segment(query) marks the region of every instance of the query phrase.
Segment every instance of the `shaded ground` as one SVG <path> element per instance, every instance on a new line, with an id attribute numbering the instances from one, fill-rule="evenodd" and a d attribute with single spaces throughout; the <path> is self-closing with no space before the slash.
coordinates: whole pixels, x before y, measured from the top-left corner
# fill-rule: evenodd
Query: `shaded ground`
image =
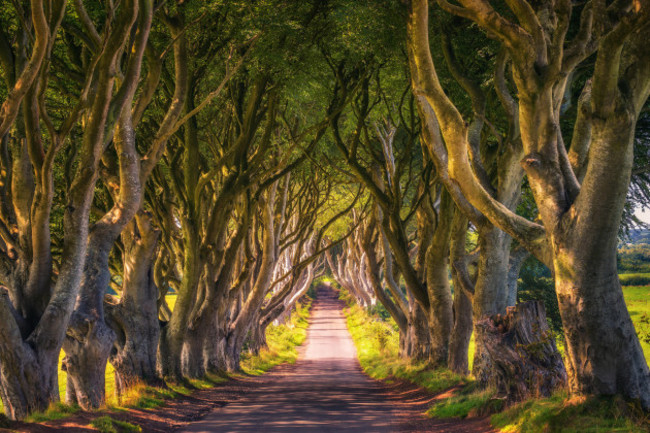
<path id="1" fill-rule="evenodd" d="M 150 410 L 131 410 L 123 412 L 106 412 L 113 418 L 140 425 L 144 432 L 165 432 L 178 431 L 190 433 L 211 432 L 245 433 L 250 432 L 425 432 L 450 433 L 493 433 L 486 419 L 454 420 L 436 420 L 426 418 L 423 414 L 433 401 L 444 396 L 434 396 L 404 382 L 396 382 L 389 385 L 370 379 L 362 373 L 341 311 L 342 304 L 330 289 L 322 288 L 314 305 L 306 342 L 302 348 L 300 360 L 294 365 L 283 365 L 262 376 L 234 380 L 212 389 L 196 391 L 192 396 L 175 399 L 162 408 Z M 12 431 L 43 433 L 48 432 L 87 432 L 95 430 L 88 426 L 91 420 L 105 413 L 82 413 L 66 419 L 42 424 L 14 424 Z"/>

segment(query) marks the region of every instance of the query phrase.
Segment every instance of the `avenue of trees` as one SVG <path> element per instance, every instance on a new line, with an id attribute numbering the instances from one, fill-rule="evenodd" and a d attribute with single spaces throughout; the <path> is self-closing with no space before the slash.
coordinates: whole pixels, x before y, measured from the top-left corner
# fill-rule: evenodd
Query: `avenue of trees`
<path id="1" fill-rule="evenodd" d="M 264 348 L 266 327 L 285 318 L 319 275 L 329 274 L 363 306 L 383 305 L 399 329 L 401 356 L 475 376 L 481 386 L 493 386 L 511 401 L 549 394 L 559 386 L 584 395 L 621 395 L 650 410 L 650 372 L 625 303 L 617 271 L 617 242 L 634 223 L 633 208 L 648 203 L 650 56 L 644 42 L 650 34 L 650 4 L 641 0 L 387 0 L 231 1 L 165 0 L 5 0 L 0 11 L 0 392 L 6 416 L 18 420 L 62 398 L 88 410 L 104 405 L 106 364 L 114 366 L 117 394 L 138 383 L 152 385 L 238 370 L 242 352 Z M 520 272 L 525 263 L 553 279 L 543 298 L 556 298 L 559 314 L 549 329 L 543 302 L 519 302 Z M 59 396 L 58 371 L 60 354 L 67 379 L 66 396 Z M 468 350 L 472 333 L 477 346 L 470 373 Z M 562 359 L 553 336 L 558 331 L 566 353 Z"/>

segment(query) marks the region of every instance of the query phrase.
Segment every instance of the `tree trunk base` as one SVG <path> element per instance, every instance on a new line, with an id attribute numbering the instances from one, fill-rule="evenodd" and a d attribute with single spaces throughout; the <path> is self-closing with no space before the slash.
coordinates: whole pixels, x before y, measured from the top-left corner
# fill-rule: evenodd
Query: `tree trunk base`
<path id="1" fill-rule="evenodd" d="M 431 348 L 431 342 L 427 318 L 422 309 L 418 305 L 414 305 L 414 310 L 410 315 L 407 327 L 407 333 L 404 344 L 404 349 L 406 356 L 416 361 L 423 361 L 429 359 Z"/>
<path id="2" fill-rule="evenodd" d="M 19 347 L 5 348 L 6 352 L 1 356 L 2 368 L 0 372 L 0 397 L 4 406 L 4 412 L 9 419 L 16 420 L 21 420 L 32 413 L 46 410 L 50 402 L 59 400 L 56 376 L 58 367 L 58 358 L 53 356 L 49 363 L 38 360 L 33 350 L 22 343 Z"/>
<path id="3" fill-rule="evenodd" d="M 507 313 L 480 320 L 475 326 L 477 343 L 481 343 L 477 360 L 480 366 L 476 374 L 478 382 L 483 386 L 495 388 L 500 396 L 506 397 L 508 402 L 520 401 L 533 397 L 549 397 L 554 390 L 567 385 L 567 374 L 560 354 L 547 324 L 545 310 L 542 301 L 529 301 L 507 309 Z"/>
<path id="4" fill-rule="evenodd" d="M 103 321 L 95 320 L 84 320 L 78 319 L 70 326 L 64 345 L 65 357 L 63 361 L 63 368 L 68 374 L 68 390 L 66 398 L 69 404 L 76 403 L 84 410 L 98 409 L 105 401 L 105 369 L 115 338 L 115 334 Z"/>
<path id="5" fill-rule="evenodd" d="M 182 354 L 182 363 L 183 373 L 185 377 L 196 379 L 204 377 L 206 372 L 205 367 L 204 353 L 203 349 L 205 336 L 198 330 L 190 329 L 187 332 Z"/>
<path id="6" fill-rule="evenodd" d="M 115 308 L 108 308 L 114 321 L 120 323 L 114 327 L 122 332 L 122 336 L 115 345 L 117 349 L 111 356 L 109 360 L 113 366 L 115 373 L 116 392 L 119 397 L 128 389 L 139 384 L 144 384 L 152 386 L 160 386 L 164 384 L 158 375 L 156 369 L 156 354 L 158 346 L 160 330 L 158 319 L 153 315 L 148 315 L 141 311 L 136 311 L 119 303 Z M 119 316 L 119 320 L 114 319 Z"/>

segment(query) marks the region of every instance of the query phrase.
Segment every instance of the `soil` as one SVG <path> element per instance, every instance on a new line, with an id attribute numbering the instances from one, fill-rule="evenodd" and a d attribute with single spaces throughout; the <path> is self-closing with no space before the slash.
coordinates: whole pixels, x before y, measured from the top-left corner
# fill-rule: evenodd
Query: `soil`
<path id="1" fill-rule="evenodd" d="M 76 414 L 66 419 L 39 424 L 14 423 L 9 431 L 42 433 L 49 432 L 86 432 L 97 431 L 88 425 L 95 418 L 105 415 L 141 426 L 143 432 L 178 432 L 189 433 L 212 432 L 244 433 L 253 432 L 387 432 L 482 433 L 494 432 L 485 418 L 440 420 L 425 417 L 424 412 L 434 401 L 450 394 L 433 395 L 409 383 L 401 381 L 386 383 L 370 379 L 361 371 L 353 344 L 342 314 L 342 305 L 333 291 L 322 287 L 313 308 L 306 343 L 301 349 L 300 357 L 296 364 L 279 366 L 263 376 L 235 379 L 211 389 L 198 390 L 191 395 L 169 401 L 164 407 L 148 410 L 111 411 Z"/>

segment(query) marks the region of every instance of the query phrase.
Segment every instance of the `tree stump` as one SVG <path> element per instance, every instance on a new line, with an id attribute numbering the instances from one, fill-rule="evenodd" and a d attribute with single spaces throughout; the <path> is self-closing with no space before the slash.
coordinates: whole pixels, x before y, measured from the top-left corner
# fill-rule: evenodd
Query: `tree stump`
<path id="1" fill-rule="evenodd" d="M 547 323 L 544 305 L 541 301 L 529 301 L 508 308 L 505 315 L 497 315 L 480 320 L 476 325 L 477 339 L 484 342 L 483 353 L 484 360 L 491 364 L 491 368 L 483 369 L 481 376 L 476 378 L 482 386 L 494 387 L 500 396 L 511 402 L 521 401 L 533 397 L 548 397 L 556 388 L 565 386 L 567 382 L 567 374 L 563 361 Z"/>

